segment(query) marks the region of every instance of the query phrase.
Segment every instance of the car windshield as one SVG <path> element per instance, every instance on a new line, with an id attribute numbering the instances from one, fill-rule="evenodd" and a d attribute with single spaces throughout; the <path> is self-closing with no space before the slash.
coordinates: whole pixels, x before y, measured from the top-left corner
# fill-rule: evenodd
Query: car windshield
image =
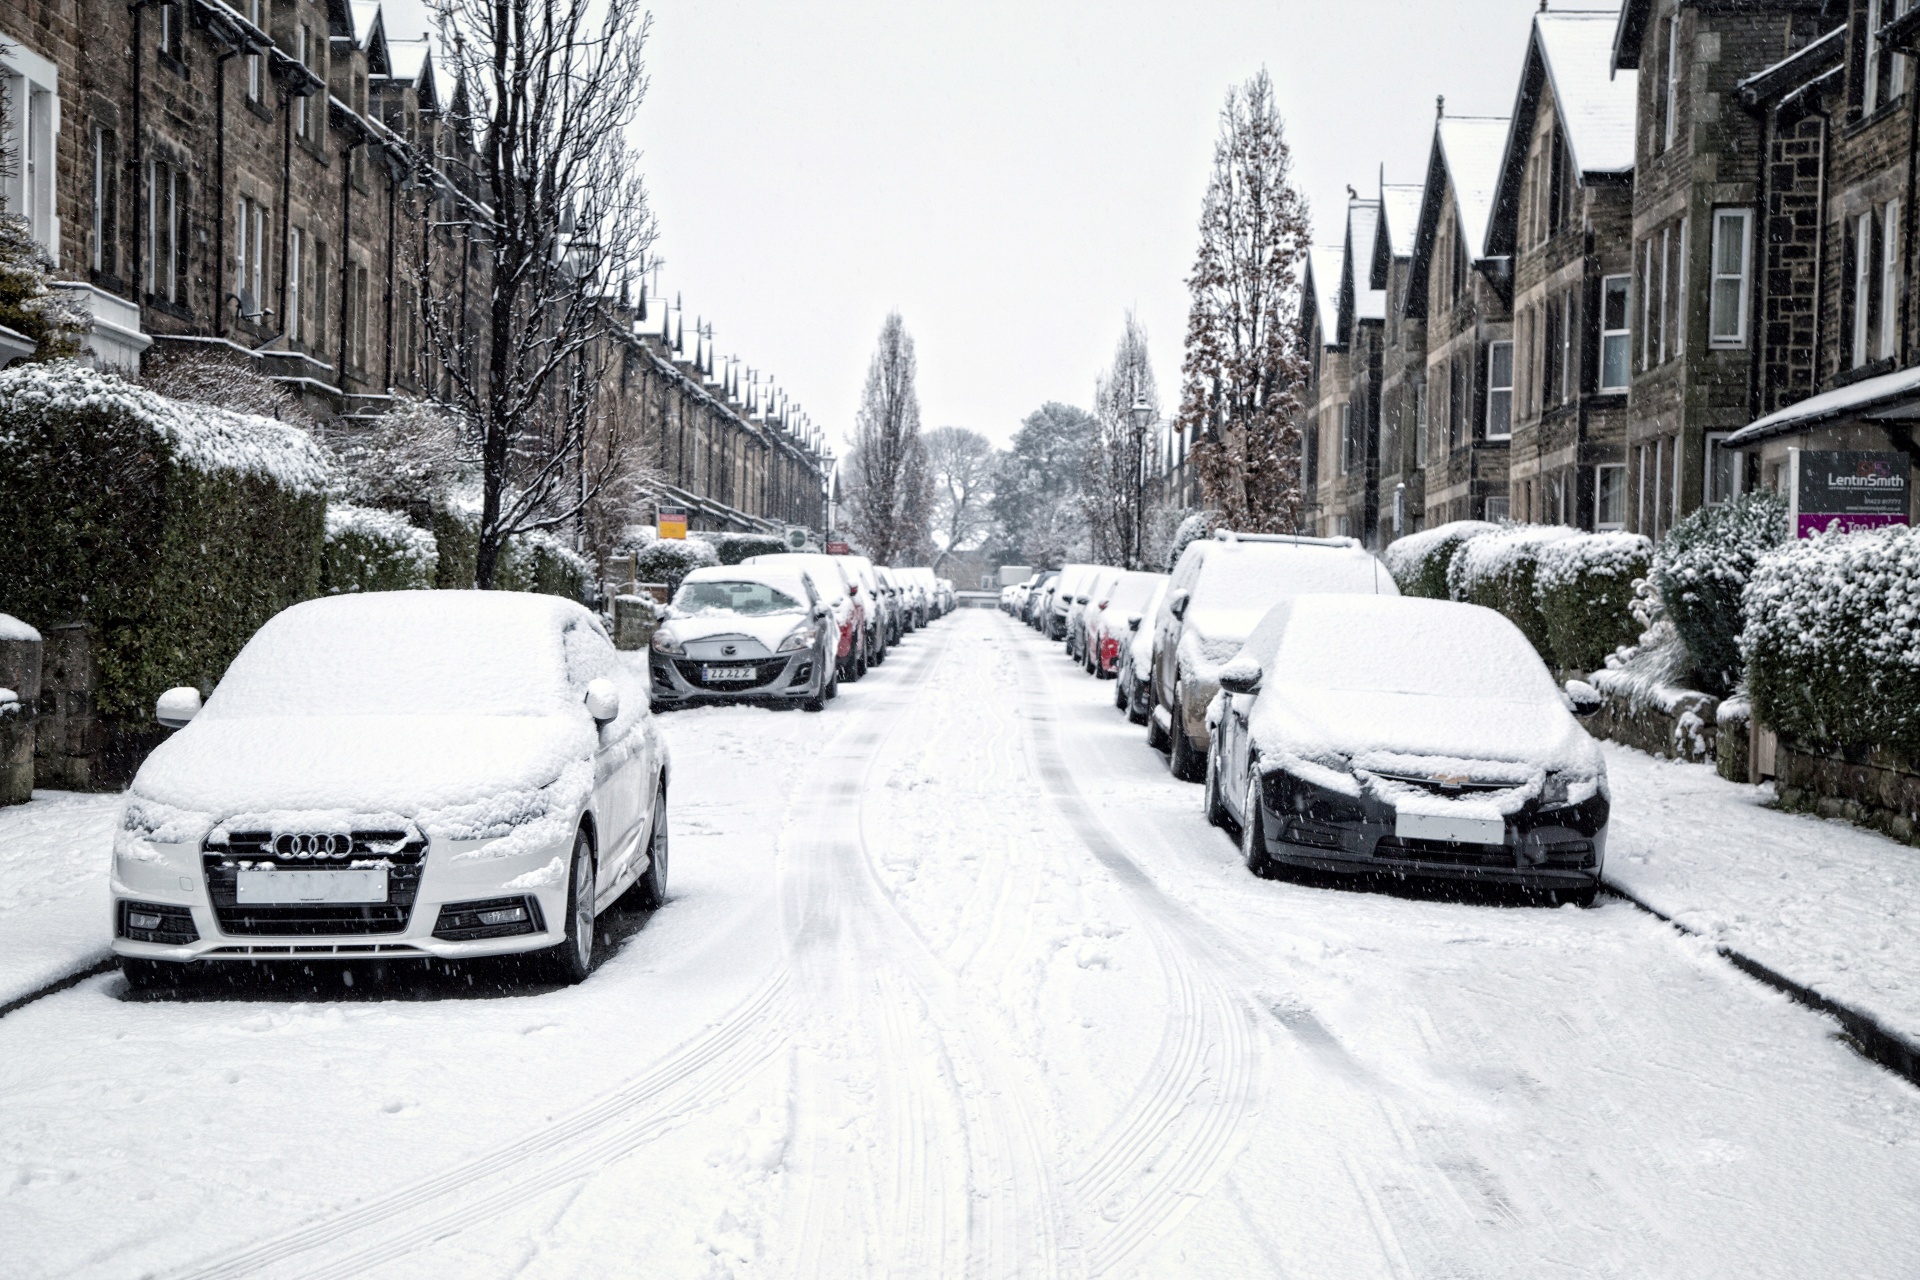
<path id="1" fill-rule="evenodd" d="M 674 601 L 675 608 L 684 613 L 696 613 L 708 610 L 722 610 L 749 616 L 757 616 L 786 611 L 797 611 L 802 607 L 799 601 L 787 593 L 762 582 L 738 580 L 686 582 L 681 588 Z"/>
<path id="2" fill-rule="evenodd" d="M 1117 610 L 1126 613 L 1140 613 L 1153 598 L 1162 580 L 1156 575 L 1148 574 L 1128 574 L 1115 584 L 1108 596 L 1109 611 Z"/>
<path id="3" fill-rule="evenodd" d="M 1281 543 L 1218 544 L 1210 549 L 1192 592 L 1192 606 L 1201 609 L 1262 610 L 1290 596 L 1320 592 L 1396 594 L 1391 578 L 1371 555 L 1351 549 Z"/>

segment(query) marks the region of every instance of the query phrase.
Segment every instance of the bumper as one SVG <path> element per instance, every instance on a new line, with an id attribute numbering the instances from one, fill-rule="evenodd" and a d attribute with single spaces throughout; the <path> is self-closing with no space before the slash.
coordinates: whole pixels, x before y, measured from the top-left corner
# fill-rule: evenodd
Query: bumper
<path id="1" fill-rule="evenodd" d="M 550 948 L 564 941 L 568 888 L 566 871 L 573 844 L 571 833 L 559 841 L 507 856 L 487 857 L 484 842 L 455 842 L 430 845 L 404 928 L 392 932 L 295 934 L 222 929 L 222 915 L 232 921 L 238 909 L 214 907 L 199 849 L 190 845 L 158 847 L 165 855 L 159 862 L 116 857 L 111 882 L 109 927 L 115 956 L 177 962 L 456 959 L 524 953 Z M 435 937 L 444 906 L 513 899 L 531 907 L 530 931 L 464 941 Z M 170 919 L 183 912 L 191 917 L 196 940 L 155 942 L 125 936 L 129 902 L 168 909 Z"/>
<path id="2" fill-rule="evenodd" d="M 778 656 L 752 664 L 760 669 L 751 682 L 706 683 L 699 674 L 705 664 L 696 660 L 670 658 L 657 654 L 650 657 L 650 685 L 652 702 L 655 708 L 723 702 L 783 702 L 808 700 L 819 696 L 831 675 L 817 650 Z"/>

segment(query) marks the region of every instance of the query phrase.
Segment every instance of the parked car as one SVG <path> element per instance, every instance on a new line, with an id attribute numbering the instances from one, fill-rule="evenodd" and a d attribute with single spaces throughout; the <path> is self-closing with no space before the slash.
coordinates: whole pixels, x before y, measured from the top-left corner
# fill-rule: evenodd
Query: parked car
<path id="1" fill-rule="evenodd" d="M 1095 566 L 1083 578 L 1067 610 L 1064 639 L 1067 655 L 1085 667 L 1087 662 L 1088 611 L 1097 612 L 1099 602 L 1104 600 L 1105 593 L 1125 570 L 1111 566 Z"/>
<path id="2" fill-rule="evenodd" d="M 936 594 L 939 606 L 940 616 L 946 616 L 958 607 L 957 593 L 953 581 L 947 578 L 936 578 Z"/>
<path id="3" fill-rule="evenodd" d="M 1066 638 L 1068 615 L 1076 598 L 1085 593 L 1086 579 L 1099 567 L 1090 564 L 1074 563 L 1064 566 L 1049 605 L 1043 628 L 1044 633 L 1049 640 L 1062 641 Z"/>
<path id="4" fill-rule="evenodd" d="M 1214 672 L 1240 648 L 1259 619 L 1278 601 L 1297 594 L 1335 592 L 1398 594 L 1391 574 L 1352 538 L 1321 539 L 1272 535 L 1240 535 L 1223 530 L 1212 539 L 1189 543 L 1171 575 L 1167 593 L 1155 621 L 1149 741 L 1166 751 L 1175 777 L 1200 782 L 1205 770 L 1205 713 L 1217 687 Z"/>
<path id="5" fill-rule="evenodd" d="M 1128 571 L 1119 574 L 1108 587 L 1087 606 L 1087 639 L 1083 646 L 1085 654 L 1083 664 L 1089 672 L 1103 679 L 1118 678 L 1122 648 L 1133 640 L 1152 601 L 1169 575 L 1142 571 Z"/>
<path id="6" fill-rule="evenodd" d="M 870 559 L 861 555 L 836 555 L 850 580 L 858 585 L 860 595 L 864 602 L 863 636 L 869 665 L 883 664 L 890 642 L 885 616 L 891 606 L 882 591 L 879 578 Z"/>
<path id="7" fill-rule="evenodd" d="M 660 905 L 667 889 L 669 756 L 651 718 L 645 684 L 616 653 L 599 620 L 580 605 L 548 595 L 505 592 L 424 591 L 338 595 L 297 604 L 275 615 L 250 638 L 203 705 L 198 688 L 174 688 L 158 699 L 157 719 L 178 731 L 155 749 L 135 774 L 114 846 L 110 890 L 112 948 L 130 984 L 144 988 L 176 982 L 190 967 L 232 962 L 302 966 L 354 958 L 388 961 L 535 952 L 555 979 L 577 983 L 591 968 L 595 916 L 622 897 L 643 906 Z"/>
<path id="8" fill-rule="evenodd" d="M 1258 624 L 1239 653 L 1219 670 L 1220 694 L 1209 714 L 1208 817 L 1219 825 L 1241 825 L 1246 864 L 1258 875 L 1279 864 L 1339 872 L 1473 880 L 1515 885 L 1585 905 L 1593 901 L 1604 863 L 1610 803 L 1604 759 L 1531 644 L 1510 621 L 1490 609 L 1453 602 L 1360 595 L 1303 595 L 1277 605 Z"/>
<path id="9" fill-rule="evenodd" d="M 750 566 L 779 567 L 806 571 L 816 589 L 833 609 L 837 634 L 836 659 L 839 681 L 854 682 L 864 676 L 867 666 L 866 637 L 866 602 L 839 558 L 822 553 L 799 552 L 749 557 L 744 563 Z"/>
<path id="10" fill-rule="evenodd" d="M 1151 705 L 1151 676 L 1154 629 L 1149 625 L 1158 614 L 1167 589 L 1168 576 L 1158 575 L 1159 579 L 1147 604 L 1141 612 L 1140 619 L 1129 624 L 1130 633 L 1124 640 L 1120 651 L 1116 695 L 1116 707 L 1126 712 L 1128 719 L 1135 724 L 1148 724 Z"/>
<path id="11" fill-rule="evenodd" d="M 832 609 L 805 570 L 769 565 L 707 566 L 689 573 L 674 598 L 669 615 L 652 637 L 650 666 L 652 695 L 655 706 L 677 706 L 719 701 L 747 701 L 777 705 L 798 705 L 817 712 L 837 693 L 836 632 Z"/>
<path id="12" fill-rule="evenodd" d="M 905 590 L 890 568 L 883 566 L 875 566 L 875 573 L 880 582 L 881 590 L 885 598 L 884 614 L 886 622 L 886 633 L 889 646 L 899 644 L 905 635 L 903 619 Z"/>
<path id="13" fill-rule="evenodd" d="M 1060 571 L 1051 571 L 1044 575 L 1031 594 L 1027 603 L 1024 619 L 1031 627 L 1044 633 L 1047 619 L 1050 615 L 1052 598 L 1059 586 Z"/>
<path id="14" fill-rule="evenodd" d="M 930 587 L 931 575 L 926 569 L 915 567 L 896 568 L 895 573 L 908 587 L 908 611 L 913 629 L 924 628 L 933 617 L 933 603 Z"/>

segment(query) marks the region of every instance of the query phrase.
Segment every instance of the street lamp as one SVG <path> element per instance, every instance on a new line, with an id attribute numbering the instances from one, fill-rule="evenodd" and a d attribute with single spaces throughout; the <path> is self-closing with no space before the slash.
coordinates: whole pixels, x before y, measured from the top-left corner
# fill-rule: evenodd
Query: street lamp
<path id="1" fill-rule="evenodd" d="M 1134 427 L 1135 454 L 1134 461 L 1134 488 L 1129 535 L 1129 542 L 1124 559 L 1128 568 L 1138 568 L 1144 543 L 1146 469 L 1147 463 L 1147 437 L 1153 415 L 1153 409 L 1136 383 L 1135 394 L 1130 411 Z"/>

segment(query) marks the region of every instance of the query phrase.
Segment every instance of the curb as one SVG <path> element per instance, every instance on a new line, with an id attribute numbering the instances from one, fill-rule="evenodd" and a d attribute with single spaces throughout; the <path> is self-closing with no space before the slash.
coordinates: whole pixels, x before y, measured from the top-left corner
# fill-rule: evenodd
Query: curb
<path id="1" fill-rule="evenodd" d="M 69 988 L 91 977 L 111 971 L 117 967 L 117 961 L 109 956 L 85 967 L 53 980 L 14 999 L 0 1004 L 0 1017 L 4 1017 L 25 1006 Z"/>
<path id="2" fill-rule="evenodd" d="M 1745 954 L 1723 944 L 1715 943 L 1716 953 L 1743 972 L 1805 1006 L 1834 1018 L 1840 1023 L 1851 1046 L 1864 1057 L 1915 1085 L 1920 1087 L 1920 1048 L 1900 1033 L 1879 1023 L 1873 1017 L 1821 994 Z M 1602 879 L 1605 890 L 1686 935 L 1703 938 L 1702 932 L 1686 926 L 1615 883 Z"/>

